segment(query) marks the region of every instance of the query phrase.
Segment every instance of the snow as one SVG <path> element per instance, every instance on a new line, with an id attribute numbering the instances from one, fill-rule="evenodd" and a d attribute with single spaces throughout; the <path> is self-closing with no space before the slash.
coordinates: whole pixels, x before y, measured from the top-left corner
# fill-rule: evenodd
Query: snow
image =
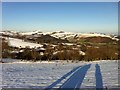
<path id="1" fill-rule="evenodd" d="M 24 48 L 28 46 L 31 48 L 33 48 L 42 47 L 43 45 L 29 42 L 26 42 L 20 39 L 10 38 L 8 40 L 10 46 L 15 47 Z"/>
<path id="2" fill-rule="evenodd" d="M 53 55 L 55 55 L 60 51 L 55 51 L 57 52 L 53 52 Z"/>
<path id="3" fill-rule="evenodd" d="M 32 31 L 30 32 L 21 32 L 21 35 L 27 35 L 38 34 L 38 33 L 41 34 L 43 34 L 39 31 Z"/>
<path id="4" fill-rule="evenodd" d="M 96 33 L 84 33 L 79 36 L 81 37 L 95 37 L 96 36 L 105 37 L 112 38 L 108 35 L 107 35 Z"/>
<path id="5" fill-rule="evenodd" d="M 85 55 L 85 52 L 81 51 L 78 52 L 82 55 Z"/>
<path id="6" fill-rule="evenodd" d="M 43 35 L 41 34 L 45 35 L 53 33 L 51 32 L 42 32 L 39 30 L 35 30 L 37 31 L 26 32 L 22 32 L 21 35 L 34 35 L 32 34 Z M 43 31 L 43 30 L 42 29 L 42 31 Z"/>
<path id="7" fill-rule="evenodd" d="M 65 88 L 70 88 L 68 89 L 73 88 L 79 88 L 81 84 L 88 69 L 90 68 L 91 64 L 87 64 L 89 65 L 85 65 L 82 67 L 78 68 L 78 70 L 76 70 L 72 76 L 60 87 L 61 89 L 59 90 L 61 90 Z"/>
<path id="8" fill-rule="evenodd" d="M 71 43 L 63 43 L 61 44 L 71 46 L 75 44 Z"/>
<path id="9" fill-rule="evenodd" d="M 110 62 L 105 61 L 98 64 L 101 66 L 101 70 L 103 79 L 103 86 L 105 87 L 109 87 L 118 86 L 118 79 L 119 81 L 118 76 L 118 62 L 116 61 L 108 61 Z M 106 72 L 107 72 L 107 73 L 106 74 Z"/>
<path id="10" fill-rule="evenodd" d="M 102 61 L 84 62 L 85 61 L 77 62 L 78 63 L 74 62 L 74 63 L 64 61 L 62 62 L 59 61 L 51 62 L 50 63 L 46 61 L 42 62 L 20 63 L 3 63 L 2 66 L 3 71 L 2 73 L 3 77 L 2 86 L 4 87 L 15 88 L 28 88 L 32 87 L 37 88 L 45 88 L 52 84 L 53 83 L 58 80 L 60 80 L 60 78 L 75 68 L 79 66 L 81 67 L 88 64 L 92 64 L 91 65 L 86 74 L 81 85 L 81 88 L 85 88 L 94 87 L 96 86 L 96 83 L 100 83 L 99 81 L 95 82 L 96 80 L 95 72 L 96 70 L 96 65 L 97 63 L 100 67 L 101 75 L 103 83 L 103 87 L 107 87 L 118 86 L 118 61 L 116 60 L 112 61 L 108 60 L 109 61 L 103 60 Z M 60 83 L 57 83 L 57 85 L 53 87 L 59 87 L 69 79 L 76 71 L 72 71 L 74 72 L 71 72 L 70 76 L 65 77 L 67 78 L 62 79 Z"/>
<path id="11" fill-rule="evenodd" d="M 4 64 L 3 65 L 3 86 L 6 87 L 18 87 L 16 88 L 21 87 L 22 88 L 29 87 L 27 88 L 36 86 L 45 87 L 49 85 L 55 81 L 68 72 L 72 69 L 76 67 L 76 64 L 73 64 L 69 63 L 71 64 L 66 63 L 62 64 L 63 63 L 26 63 L 28 64 L 24 63 L 6 63 Z"/>
<path id="12" fill-rule="evenodd" d="M 102 37 L 112 38 L 110 39 L 114 40 L 118 41 L 119 39 L 115 37 L 112 37 L 109 35 L 97 33 L 84 33 L 80 35 L 80 38 L 93 37 L 99 37 L 97 36 Z"/>
<path id="13" fill-rule="evenodd" d="M 120 40 L 114 36 L 114 37 L 111 36 L 107 34 L 95 33 L 83 33 L 69 32 L 58 31 L 54 32 L 40 32 L 44 30 L 37 30 L 35 31 L 27 32 L 23 32 L 9 31 L 1 31 L 0 34 L 3 34 L 13 36 L 18 34 L 21 35 L 27 35 L 28 37 L 34 34 L 34 37 L 39 37 L 41 35 L 47 35 L 47 34 L 52 36 L 56 38 L 60 38 L 63 39 L 68 38 L 72 38 L 76 36 L 81 38 L 92 37 L 97 37 L 98 36 L 103 37 L 107 37 L 117 41 Z"/>
<path id="14" fill-rule="evenodd" d="M 119 41 L 119 39 L 114 37 L 111 39 L 118 41 Z"/>
<path id="15" fill-rule="evenodd" d="M 55 32 L 57 33 L 50 35 L 56 38 L 60 38 L 63 39 L 72 37 L 72 38 L 76 36 L 81 38 L 92 37 L 99 37 L 97 36 L 101 37 L 105 37 L 110 38 L 117 41 L 120 39 L 113 37 L 110 36 L 110 35 L 98 33 L 81 33 L 67 32 L 61 32 L 63 33 Z"/>
<path id="16" fill-rule="evenodd" d="M 61 52 L 65 52 L 62 50 L 61 51 L 57 51 L 53 52 L 53 55 L 55 55 Z M 81 51 L 79 51 L 80 56 L 81 55 L 85 55 L 85 52 Z M 68 49 L 68 51 L 69 51 L 69 50 Z"/>
<path id="17" fill-rule="evenodd" d="M 2 75 L 2 64 L 0 64 L 0 90 L 2 90 L 2 80 L 3 82 Z"/>
<path id="18" fill-rule="evenodd" d="M 94 79 L 95 73 L 95 65 L 94 63 L 88 71 L 85 77 L 81 86 L 81 88 L 87 88 L 85 87 L 91 88 L 91 86 L 94 87 L 96 86 L 95 81 L 95 77 Z"/>
<path id="19" fill-rule="evenodd" d="M 54 37 L 57 38 L 66 39 L 64 38 L 75 37 L 76 36 L 81 38 L 84 37 L 82 38 L 91 37 L 97 37 L 97 36 L 110 38 L 114 40 L 118 40 L 116 41 L 120 40 L 114 37 L 111 37 L 110 35 L 98 33 L 82 33 L 68 32 L 63 32 L 57 31 L 57 33 L 56 31 L 53 35 L 52 32 L 48 32 L 47 34 L 49 34 Z"/>
<path id="20" fill-rule="evenodd" d="M 42 52 L 40 52 L 40 55 L 44 55 L 44 53 Z"/>
<path id="21" fill-rule="evenodd" d="M 59 32 L 55 32 L 57 33 L 50 35 L 56 38 L 59 38 L 64 39 L 69 37 L 73 37 L 77 34 L 76 33 L 68 32 L 61 32 L 63 33 Z"/>
<path id="22" fill-rule="evenodd" d="M 17 31 L 0 31 L 0 34 L 9 35 L 10 36 L 14 36 L 18 35 Z"/>
<path id="23" fill-rule="evenodd" d="M 21 50 L 19 51 L 16 50 L 12 51 L 8 51 L 11 53 L 16 53 L 23 52 L 25 50 Z"/>

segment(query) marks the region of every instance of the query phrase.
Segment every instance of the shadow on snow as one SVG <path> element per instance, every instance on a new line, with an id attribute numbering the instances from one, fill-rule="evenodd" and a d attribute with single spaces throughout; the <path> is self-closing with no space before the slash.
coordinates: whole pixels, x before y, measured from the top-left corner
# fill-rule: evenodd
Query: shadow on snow
<path id="1" fill-rule="evenodd" d="M 57 90 L 61 90 L 62 88 L 62 90 L 66 88 L 69 88 L 71 90 L 79 90 L 80 87 L 86 74 L 88 69 L 90 68 L 91 64 L 87 64 L 89 65 L 85 65 L 82 67 L 78 69 L 80 70 L 77 70 L 65 83 Z"/>
<path id="2" fill-rule="evenodd" d="M 75 68 L 66 74 L 56 81 L 46 88 L 45 89 L 45 90 L 49 90 L 55 86 L 59 83 L 64 79 L 70 75 L 74 72 L 79 68 L 81 67 L 79 66 Z"/>
<path id="3" fill-rule="evenodd" d="M 95 67 L 96 67 L 95 75 L 96 79 L 96 90 L 103 90 L 103 84 L 102 77 L 100 69 L 100 67 L 97 63 Z"/>
<path id="4" fill-rule="evenodd" d="M 74 88 L 79 89 L 83 80 L 88 69 L 90 68 L 91 64 L 87 64 L 89 65 L 85 65 L 80 68 L 80 66 L 74 69 L 66 74 L 55 82 L 46 88 L 45 90 L 50 90 L 51 89 L 59 83 L 64 79 L 69 76 L 69 75 L 73 73 L 72 77 L 71 75 L 70 78 L 66 80 L 63 84 L 64 85 L 59 86 L 61 87 L 57 89 L 59 90 L 63 89 L 61 90 L 66 89 L 72 89 L 70 90 L 74 89 L 74 90 L 76 89 Z"/>

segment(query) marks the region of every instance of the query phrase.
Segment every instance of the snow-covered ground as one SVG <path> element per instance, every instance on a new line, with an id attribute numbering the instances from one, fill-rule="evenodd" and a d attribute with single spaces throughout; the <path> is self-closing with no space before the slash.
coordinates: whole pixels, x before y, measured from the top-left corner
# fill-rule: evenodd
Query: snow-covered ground
<path id="1" fill-rule="evenodd" d="M 25 48 L 25 47 L 29 46 L 31 48 L 36 48 L 34 47 L 38 48 L 36 47 L 42 47 L 44 45 L 34 43 L 26 42 L 24 40 L 12 38 L 9 38 L 8 41 L 10 46 L 17 47 Z"/>
<path id="2" fill-rule="evenodd" d="M 3 64 L 3 86 L 10 87 L 29 87 L 36 86 L 34 87 L 40 86 L 42 87 L 50 85 L 52 83 L 68 72 L 77 66 L 81 65 L 82 65 L 82 63 L 80 64 L 75 65 L 77 64 L 73 63 L 74 64 L 68 63 L 63 63 L 65 64 L 59 63 L 36 63 L 30 62 L 32 63 L 7 63 Z"/>
<path id="3" fill-rule="evenodd" d="M 95 87 L 97 82 L 98 85 L 101 82 L 97 81 L 96 83 L 96 77 L 98 76 L 95 76 L 96 69 L 96 65 L 97 63 L 100 67 L 101 75 L 103 86 L 104 87 L 111 87 L 118 86 L 118 61 L 116 60 L 112 61 L 108 61 L 102 60 L 104 61 L 85 62 L 81 61 L 82 62 L 73 62 L 75 63 L 67 62 L 59 62 L 61 61 L 55 62 L 41 62 L 34 62 L 36 63 L 31 62 L 27 63 L 23 62 L 24 63 L 19 62 L 13 63 L 3 63 L 2 66 L 2 85 L 3 87 L 16 88 L 44 88 L 50 86 L 50 85 L 58 80 L 59 84 L 58 82 L 54 87 L 58 87 L 58 88 L 63 84 L 76 72 L 77 72 L 77 68 L 75 71 L 70 72 L 70 71 L 79 66 L 80 66 L 78 69 L 88 64 L 91 64 L 90 68 L 87 71 L 80 87 L 82 88 L 91 87 Z M 69 76 L 65 75 L 69 72 L 70 75 Z M 63 80 L 59 78 L 63 77 L 64 76 Z"/>
<path id="4" fill-rule="evenodd" d="M 98 64 L 101 66 L 102 78 L 103 76 L 102 80 L 103 78 L 103 86 L 107 87 L 106 86 L 112 87 L 110 86 L 118 86 L 118 78 L 119 80 L 118 75 L 118 65 L 117 61 L 113 61 L 109 62 L 102 62 Z"/>

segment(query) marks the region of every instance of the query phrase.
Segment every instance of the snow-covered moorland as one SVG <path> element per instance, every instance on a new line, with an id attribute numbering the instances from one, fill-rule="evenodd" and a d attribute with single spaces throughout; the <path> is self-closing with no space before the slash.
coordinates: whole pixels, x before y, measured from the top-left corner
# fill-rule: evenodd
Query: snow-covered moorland
<path id="1" fill-rule="evenodd" d="M 77 87 L 82 88 L 91 88 L 91 87 L 95 88 L 99 86 L 107 88 L 116 87 L 118 86 L 118 61 L 116 60 L 111 61 L 109 60 L 101 60 L 103 61 L 99 61 L 85 62 L 84 61 L 78 62 L 72 62 L 74 63 L 64 61 L 64 62 L 57 61 L 55 62 L 34 62 L 36 63 L 30 62 L 26 63 L 26 62 L 6 63 L 0 64 L 2 67 L 3 72 L 2 73 L 2 87 L 9 88 L 48 88 L 61 88 L 69 85 L 71 83 L 71 84 L 71 88 L 74 84 L 72 84 L 74 82 L 70 82 L 71 80 L 75 80 L 76 82 L 78 79 L 80 85 Z M 80 75 L 83 74 L 83 76 Z M 85 73 L 85 77 L 84 75 Z M 69 87 L 65 87 L 67 88 Z M 79 78 L 76 78 L 77 77 Z"/>
<path id="2" fill-rule="evenodd" d="M 18 47 L 21 48 L 19 47 L 24 48 L 28 46 L 31 48 L 43 47 L 42 46 L 44 45 L 34 43 L 26 42 L 20 39 L 10 38 L 9 39 L 9 45 L 14 47 Z"/>

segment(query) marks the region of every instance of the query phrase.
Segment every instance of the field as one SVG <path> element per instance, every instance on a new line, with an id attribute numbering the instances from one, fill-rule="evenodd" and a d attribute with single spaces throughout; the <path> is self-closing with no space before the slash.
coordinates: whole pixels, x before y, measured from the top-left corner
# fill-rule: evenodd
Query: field
<path id="1" fill-rule="evenodd" d="M 98 61 L 86 62 L 82 61 L 78 62 L 72 62 L 62 61 L 64 62 L 59 61 L 49 62 L 45 61 L 41 62 L 24 62 L 19 61 L 15 62 L 11 62 L 0 64 L 1 66 L 2 64 L 2 85 L 0 85 L 4 88 L 43 88 L 41 89 L 50 88 L 48 89 L 53 88 L 115 88 L 119 86 L 118 83 L 118 60 L 112 60 L 114 61 L 106 60 L 101 60 L 103 61 Z"/>

